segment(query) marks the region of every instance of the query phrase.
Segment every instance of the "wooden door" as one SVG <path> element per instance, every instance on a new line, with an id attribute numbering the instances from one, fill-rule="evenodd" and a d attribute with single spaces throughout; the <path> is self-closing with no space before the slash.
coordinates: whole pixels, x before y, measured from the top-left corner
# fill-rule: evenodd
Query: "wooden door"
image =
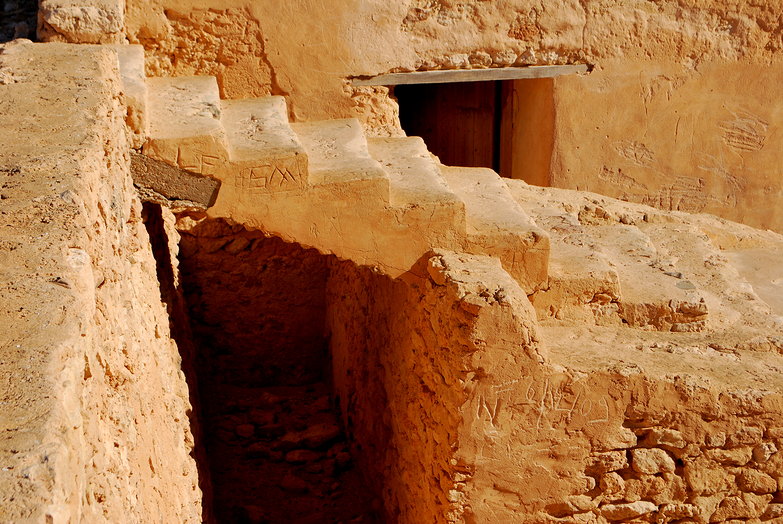
<path id="1" fill-rule="evenodd" d="M 395 93 L 400 105 L 400 119 L 403 128 L 409 136 L 421 136 L 431 152 L 438 156 L 443 164 L 452 166 L 487 167 L 498 170 L 500 166 L 499 133 L 500 114 L 499 93 L 499 81 L 440 84 L 404 85 L 395 87 Z"/>

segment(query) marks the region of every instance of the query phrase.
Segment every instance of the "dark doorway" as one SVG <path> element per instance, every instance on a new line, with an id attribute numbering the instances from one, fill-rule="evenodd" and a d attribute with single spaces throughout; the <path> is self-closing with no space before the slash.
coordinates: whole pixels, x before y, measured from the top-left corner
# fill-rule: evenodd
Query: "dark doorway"
<path id="1" fill-rule="evenodd" d="M 474 167 L 488 167 L 498 171 L 500 167 L 500 127 L 501 111 L 500 96 L 501 82 L 496 81 L 456 83 L 401 85 L 394 89 L 399 103 L 401 125 L 409 136 L 421 136 L 431 152 L 438 156 L 444 165 Z"/>
<path id="2" fill-rule="evenodd" d="M 554 147 L 555 114 L 554 109 L 554 79 L 548 78 L 515 80 L 396 85 L 394 91 L 400 107 L 400 122 L 407 135 L 422 137 L 430 150 L 444 165 L 491 168 L 504 177 L 522 179 L 534 185 L 550 186 L 551 159 Z"/>

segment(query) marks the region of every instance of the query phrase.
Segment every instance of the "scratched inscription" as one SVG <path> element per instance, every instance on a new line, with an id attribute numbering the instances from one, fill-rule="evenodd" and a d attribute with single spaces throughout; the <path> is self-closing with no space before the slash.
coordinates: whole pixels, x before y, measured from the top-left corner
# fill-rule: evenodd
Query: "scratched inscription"
<path id="1" fill-rule="evenodd" d="M 552 430 L 564 427 L 572 423 L 583 424 L 596 424 L 608 422 L 610 415 L 610 406 L 606 397 L 595 398 L 595 395 L 588 395 L 584 388 L 553 383 L 548 379 L 541 383 L 531 378 L 524 381 L 516 380 L 490 387 L 478 395 L 476 417 L 487 425 L 487 434 L 491 436 L 501 417 L 508 411 L 532 411 L 535 419 L 534 430 Z"/>
<path id="2" fill-rule="evenodd" d="M 236 176 L 237 186 L 252 193 L 293 190 L 303 187 L 303 179 L 301 170 L 295 158 L 272 163 L 249 167 L 241 168 Z"/>
<path id="3" fill-rule="evenodd" d="M 760 151 L 765 145 L 769 126 L 768 122 L 753 114 L 745 111 L 731 112 L 732 117 L 719 123 L 719 127 L 722 131 L 723 141 L 729 146 L 737 151 L 742 152 Z"/>

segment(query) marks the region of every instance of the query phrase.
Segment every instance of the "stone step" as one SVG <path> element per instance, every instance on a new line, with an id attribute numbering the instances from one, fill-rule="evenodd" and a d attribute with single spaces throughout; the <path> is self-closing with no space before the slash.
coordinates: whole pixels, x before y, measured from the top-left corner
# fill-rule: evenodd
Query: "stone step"
<path id="1" fill-rule="evenodd" d="M 464 206 L 447 184 L 443 177 L 438 163 L 428 150 L 422 138 L 418 137 L 406 137 L 402 138 L 367 138 L 370 155 L 384 167 L 390 179 L 390 195 L 392 205 L 401 207 L 434 203 L 446 205 Z"/>
<path id="2" fill-rule="evenodd" d="M 148 90 L 146 81 L 144 52 L 143 45 L 134 45 L 116 44 L 110 46 L 117 52 L 122 83 L 122 87 L 128 112 L 126 122 L 131 132 L 131 144 L 133 148 L 141 148 L 147 136 L 149 127 L 147 112 L 148 100 Z"/>
<path id="3" fill-rule="evenodd" d="M 686 278 L 675 266 L 663 265 L 663 255 L 645 232 L 622 217 L 622 208 L 613 211 L 593 194 L 530 186 L 521 181 L 507 181 L 508 185 L 516 200 L 550 236 L 551 246 L 550 264 L 552 268 L 549 292 L 534 298 L 539 314 L 558 310 L 558 299 L 566 317 L 571 313 L 571 320 L 579 314 L 568 310 L 576 298 L 594 313 L 594 321 L 599 324 L 622 323 L 631 327 L 662 331 L 700 331 L 706 326 L 707 304 L 697 285 Z M 584 302 L 592 293 L 595 299 Z M 565 291 L 571 285 L 573 289 Z"/>
<path id="4" fill-rule="evenodd" d="M 186 170 L 206 175 L 215 175 L 228 159 L 228 144 L 225 132 L 220 120 L 221 106 L 218 86 L 215 77 L 197 76 L 194 77 L 147 78 L 148 94 L 149 135 L 143 149 L 144 154 Z"/>
<path id="5" fill-rule="evenodd" d="M 705 298 L 695 284 L 679 271 L 675 265 L 663 265 L 657 249 L 648 236 L 636 226 L 619 224 L 587 227 L 589 234 L 601 248 L 602 253 L 613 263 L 618 275 L 621 293 L 618 312 L 624 323 L 632 327 L 662 331 L 700 331 L 704 329 L 708 313 Z"/>
<path id="6" fill-rule="evenodd" d="M 590 324 L 611 325 L 621 323 L 618 304 L 621 298 L 621 292 L 618 274 L 606 257 L 599 253 L 584 247 L 567 244 L 551 238 L 550 251 L 549 278 L 547 287 L 535 293 L 530 299 L 540 319 L 555 318 L 559 320 L 580 321 Z"/>
<path id="7" fill-rule="evenodd" d="M 309 175 L 310 186 L 342 184 L 348 184 L 366 186 L 384 197 L 385 202 L 389 202 L 389 176 L 380 164 L 369 155 L 366 139 L 360 124 L 357 119 L 342 119 L 290 124 L 292 128 L 299 138 L 308 157 Z"/>
<path id="8" fill-rule="evenodd" d="M 304 148 L 289 124 L 285 99 L 279 96 L 252 99 L 226 100 L 221 101 L 221 122 L 225 130 L 229 146 L 230 161 L 231 169 L 242 185 L 251 190 L 274 191 L 305 188 L 308 183 L 308 162 Z"/>
<path id="9" fill-rule="evenodd" d="M 452 167 L 443 166 L 441 170 L 449 187 L 466 205 L 467 250 L 472 253 L 498 256 L 504 267 L 522 286 L 529 294 L 545 285 L 547 278 L 549 251 L 549 237 L 524 211 L 516 202 L 501 178 L 492 169 Z"/>

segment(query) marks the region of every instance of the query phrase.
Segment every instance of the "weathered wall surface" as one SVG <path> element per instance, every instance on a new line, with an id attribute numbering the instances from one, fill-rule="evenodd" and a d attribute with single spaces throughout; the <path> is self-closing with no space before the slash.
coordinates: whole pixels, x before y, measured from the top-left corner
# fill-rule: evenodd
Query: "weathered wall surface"
<path id="1" fill-rule="evenodd" d="M 347 433 L 354 438 L 358 456 L 365 473 L 384 500 L 388 522 L 471 522 L 473 508 L 487 493 L 484 484 L 468 496 L 464 492 L 478 463 L 472 439 L 465 428 L 475 416 L 476 385 L 484 374 L 485 358 L 498 357 L 504 362 L 516 362 L 516 371 L 540 360 L 535 341 L 534 313 L 517 284 L 491 259 L 445 253 L 424 258 L 406 277 L 394 280 L 346 263 L 335 266 L 329 284 L 329 323 L 333 361 L 335 394 L 339 397 Z M 501 286 L 489 288 L 482 282 L 496 282 L 501 275 Z"/>
<path id="2" fill-rule="evenodd" d="M 554 3 L 531 0 L 468 0 L 457 2 L 441 0 L 409 0 L 391 3 L 380 0 L 296 0 L 286 3 L 233 0 L 218 5 L 208 0 L 129 0 L 126 28 L 129 41 L 144 43 L 153 54 L 147 61 L 152 72 L 198 72 L 205 74 L 234 67 L 237 77 L 226 76 L 223 89 L 233 97 L 252 96 L 254 88 L 288 95 L 297 117 L 307 119 L 344 116 L 352 109 L 350 89 L 346 90 L 341 79 L 354 75 L 372 75 L 394 70 L 407 70 L 585 62 L 599 64 L 617 57 L 630 64 L 672 61 L 692 68 L 713 61 L 746 61 L 752 58 L 764 63 L 776 60 L 781 37 L 777 2 L 751 6 L 692 1 L 686 3 L 666 2 L 564 1 Z M 260 79 L 260 87 L 250 86 L 250 79 Z M 247 61 L 239 68 L 239 60 Z"/>
<path id="3" fill-rule="evenodd" d="M 363 468 L 382 493 L 390 522 L 688 522 L 699 523 L 732 521 L 777 522 L 783 513 L 781 416 L 783 412 L 778 354 L 760 349 L 749 353 L 731 352 L 715 342 L 707 346 L 693 334 L 673 338 L 626 328 L 597 330 L 556 324 L 538 327 L 523 294 L 497 266 L 475 257 L 440 253 L 416 266 L 408 276 L 394 281 L 344 263 L 335 267 L 329 286 L 329 312 L 336 390 L 340 399 L 347 431 L 354 439 Z"/>
<path id="4" fill-rule="evenodd" d="M 777 159 L 783 140 L 778 130 L 783 118 L 783 106 L 779 101 L 778 90 L 783 74 L 781 65 L 759 60 L 708 62 L 692 68 L 674 62 L 638 63 L 613 60 L 587 77 L 555 79 L 556 101 L 555 143 L 550 184 L 559 187 L 588 190 L 665 209 L 711 213 L 761 228 L 783 230 L 781 172 Z"/>
<path id="5" fill-rule="evenodd" d="M 328 350 L 324 336 L 326 301 L 325 291 L 331 258 L 275 238 L 267 238 L 261 232 L 245 230 L 241 225 L 232 226 L 220 219 L 207 219 L 185 215 L 178 220 L 178 227 L 182 236 L 180 253 L 185 293 L 195 337 L 199 342 L 201 360 L 221 369 L 224 375 L 233 377 L 234 382 L 257 386 L 305 384 L 321 380 L 328 366 Z"/>
<path id="6" fill-rule="evenodd" d="M 128 170 L 129 163 L 116 55 L 104 49 L 56 44 L 28 44 L 21 42 L 0 47 L 0 127 L 4 129 L 0 154 L 0 211 L 3 278 L 0 305 L 2 360 L 0 374 L 7 379 L 0 388 L 1 414 L 0 520 L 12 522 L 73 522 L 82 521 L 143 522 L 154 521 L 199 522 L 201 513 L 196 467 L 191 456 L 188 394 L 155 277 L 155 265 Z"/>

